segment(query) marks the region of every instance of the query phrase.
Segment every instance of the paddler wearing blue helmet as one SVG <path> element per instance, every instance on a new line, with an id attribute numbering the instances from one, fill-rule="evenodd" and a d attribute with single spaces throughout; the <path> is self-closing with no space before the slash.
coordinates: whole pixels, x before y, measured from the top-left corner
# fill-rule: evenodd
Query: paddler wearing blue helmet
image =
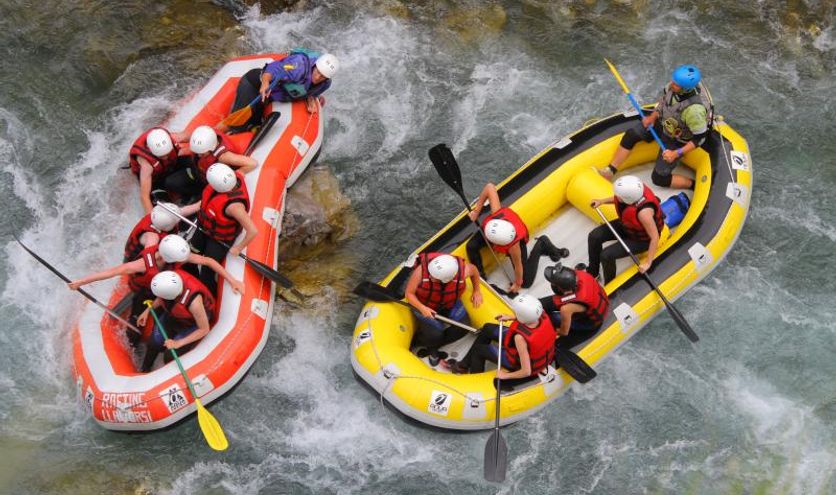
<path id="1" fill-rule="evenodd" d="M 701 83 L 701 74 L 697 66 L 686 64 L 678 67 L 673 71 L 670 83 L 666 85 L 653 111 L 641 119 L 641 124 L 629 129 L 624 135 L 609 165 L 598 171 L 605 177 L 611 180 L 638 141 L 650 142 L 654 139 L 648 128 L 652 125 L 665 145 L 666 150 L 660 150 L 651 178 L 655 185 L 680 189 L 693 189 L 694 181 L 686 176 L 672 173 L 682 157 L 705 143 L 710 126 L 712 105 L 708 92 Z"/>

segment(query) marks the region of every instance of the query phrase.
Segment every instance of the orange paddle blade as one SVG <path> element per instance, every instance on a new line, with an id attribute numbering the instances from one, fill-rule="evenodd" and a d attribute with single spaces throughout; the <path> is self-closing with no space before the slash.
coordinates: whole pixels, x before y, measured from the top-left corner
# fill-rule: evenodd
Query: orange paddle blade
<path id="1" fill-rule="evenodd" d="M 229 127 L 236 127 L 244 125 L 246 122 L 250 120 L 253 111 L 252 106 L 246 106 L 232 113 L 222 120 L 221 123 L 222 124 Z"/>

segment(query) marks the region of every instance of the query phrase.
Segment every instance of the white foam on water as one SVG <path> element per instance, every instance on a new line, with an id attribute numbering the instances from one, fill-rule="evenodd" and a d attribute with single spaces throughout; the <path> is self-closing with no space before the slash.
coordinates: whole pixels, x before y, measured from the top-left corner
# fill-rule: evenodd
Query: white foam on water
<path id="1" fill-rule="evenodd" d="M 836 471 L 836 458 L 834 454 L 832 430 L 813 414 L 812 407 L 807 406 L 795 399 L 786 397 L 779 393 L 767 382 L 745 369 L 740 369 L 723 382 L 726 395 L 730 402 L 736 406 L 738 412 L 750 420 L 747 426 L 754 444 L 759 448 L 753 449 L 752 455 L 764 461 L 763 468 L 768 472 L 781 492 L 800 493 L 821 493 Z M 776 467 L 775 458 L 782 460 Z"/>

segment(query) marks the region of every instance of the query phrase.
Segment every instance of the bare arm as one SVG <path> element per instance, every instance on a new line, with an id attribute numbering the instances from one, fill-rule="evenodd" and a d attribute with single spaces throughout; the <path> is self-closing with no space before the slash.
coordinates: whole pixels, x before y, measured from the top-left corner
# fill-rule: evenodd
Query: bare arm
<path id="1" fill-rule="evenodd" d="M 189 309 L 193 317 L 198 328 L 184 338 L 175 340 L 171 339 L 166 340 L 164 344 L 169 349 L 177 349 L 197 341 L 205 337 L 210 332 L 209 320 L 203 304 L 203 297 L 199 295 L 189 304 Z"/>
<path id="2" fill-rule="evenodd" d="M 153 166 L 144 158 L 140 156 L 136 158 L 140 165 L 140 174 L 139 178 L 140 182 L 140 198 L 144 212 L 146 214 L 150 213 L 153 207 L 150 196 L 152 185 L 152 178 Z"/>
<path id="3" fill-rule="evenodd" d="M 241 172 L 245 174 L 255 169 L 258 165 L 257 161 L 251 157 L 231 152 L 232 151 L 226 151 L 219 156 L 219 161 L 230 166 L 231 167 L 240 169 Z"/>
<path id="4" fill-rule="evenodd" d="M 557 330 L 558 336 L 567 336 L 569 333 L 573 314 L 584 311 L 584 307 L 578 304 L 573 303 L 569 303 L 564 305 L 560 308 L 561 324 Z"/>
<path id="5" fill-rule="evenodd" d="M 491 212 L 494 213 L 502 207 L 495 185 L 489 182 L 484 186 L 470 215 L 471 220 L 475 221 L 479 216 L 484 206 L 485 201 L 487 200 L 491 209 Z"/>
<path id="6" fill-rule="evenodd" d="M 201 201 L 194 202 L 195 203 L 181 207 L 180 212 L 181 216 L 187 217 L 196 214 L 199 210 L 201 205 Z"/>
<path id="7" fill-rule="evenodd" d="M 509 249 L 508 253 L 511 259 L 514 271 L 515 280 L 511 283 L 510 292 L 517 292 L 522 288 L 524 273 L 520 244 L 521 240 Z"/>
<path id="8" fill-rule="evenodd" d="M 465 276 L 470 279 L 472 287 L 471 301 L 474 307 L 477 308 L 482 304 L 483 300 L 481 292 L 481 279 L 477 268 L 472 263 L 466 263 L 465 272 Z"/>
<path id="9" fill-rule="evenodd" d="M 242 294 L 244 289 L 243 283 L 233 278 L 227 270 L 215 260 L 211 258 L 197 254 L 191 253 L 187 259 L 186 262 L 208 267 L 224 278 L 231 286 L 236 294 Z"/>
<path id="10" fill-rule="evenodd" d="M 230 254 L 236 256 L 257 236 L 258 231 L 254 223 L 248 214 L 242 203 L 234 203 L 226 208 L 225 214 L 237 220 L 242 226 L 245 232 L 245 235 L 241 242 L 231 247 Z"/>
<path id="11" fill-rule="evenodd" d="M 139 259 L 126 263 L 92 274 L 67 284 L 70 289 L 75 290 L 84 285 L 97 281 L 109 279 L 118 276 L 136 273 L 145 272 L 145 267 L 142 259 Z"/>
<path id="12" fill-rule="evenodd" d="M 654 216 L 651 208 L 644 208 L 638 212 L 638 219 L 645 229 L 650 238 L 649 245 L 644 261 L 639 266 L 639 271 L 644 274 L 650 267 L 655 257 L 658 248 L 659 236 L 659 232 L 654 221 Z"/>
<path id="13" fill-rule="evenodd" d="M 519 361 L 521 365 L 521 369 L 511 372 L 509 372 L 499 369 L 496 376 L 501 379 L 507 379 L 524 378 L 531 375 L 531 363 L 526 340 L 520 335 L 514 335 L 514 341 L 519 357 Z"/>
<path id="14" fill-rule="evenodd" d="M 431 318 L 435 318 L 435 311 L 425 305 L 417 298 L 416 291 L 420 283 L 422 276 L 422 269 L 420 265 L 412 270 L 405 289 L 405 296 L 409 303 L 425 317 Z"/>
<path id="15" fill-rule="evenodd" d="M 607 197 L 609 198 L 594 199 L 590 204 L 592 208 L 596 208 L 606 204 L 613 204 L 614 202 L 614 198 L 612 197 Z"/>

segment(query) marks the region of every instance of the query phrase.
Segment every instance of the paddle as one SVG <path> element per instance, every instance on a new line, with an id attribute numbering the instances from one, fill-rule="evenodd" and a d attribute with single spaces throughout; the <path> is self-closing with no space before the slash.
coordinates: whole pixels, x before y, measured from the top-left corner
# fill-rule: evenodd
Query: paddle
<path id="1" fill-rule="evenodd" d="M 596 377 L 597 373 L 579 356 L 571 350 L 555 347 L 556 361 L 570 376 L 580 383 L 586 383 Z M 402 300 L 402 297 L 389 288 L 367 281 L 363 281 L 354 288 L 353 293 L 366 299 L 378 302 L 394 302 L 408 307 L 415 310 L 408 302 Z M 480 330 L 436 314 L 436 319 L 474 333 L 480 332 Z"/>
<path id="2" fill-rule="evenodd" d="M 471 207 L 464 193 L 462 184 L 460 168 L 450 148 L 444 143 L 440 143 L 429 150 L 429 157 L 435 168 L 438 174 L 446 184 L 450 187 L 459 195 L 468 211 L 472 211 Z M 472 221 L 484 239 L 498 267 L 500 267 L 512 285 L 514 283 L 514 279 L 505 269 L 500 263 L 498 258 L 480 225 L 478 219 Z"/>
<path id="3" fill-rule="evenodd" d="M 484 463 L 484 477 L 487 481 L 496 482 L 502 482 L 505 480 L 507 468 L 507 446 L 500 430 L 500 399 L 501 381 L 499 374 L 502 359 L 503 321 L 499 322 L 497 377 L 496 382 L 495 414 L 495 424 L 494 429 L 485 446 Z"/>
<path id="4" fill-rule="evenodd" d="M 417 310 L 407 302 L 402 300 L 402 297 L 394 293 L 391 289 L 368 281 L 363 281 L 354 288 L 353 293 L 366 299 L 378 302 L 394 302 L 408 307 L 417 313 Z M 463 329 L 475 333 L 479 333 L 478 329 L 458 322 L 449 318 L 436 314 L 434 318 L 447 324 L 456 326 Z"/>
<path id="5" fill-rule="evenodd" d="M 228 447 L 228 442 L 222 428 L 214 416 L 203 406 L 194 389 L 192 382 L 188 376 L 181 362 L 175 349 L 169 349 L 185 381 L 187 386 L 195 401 L 197 408 L 197 415 L 200 428 L 208 445 L 213 449 L 217 451 L 225 451 Z M 169 338 L 153 307 L 152 301 L 146 300 L 145 302 L 164 339 L 168 340 Z"/>
<path id="6" fill-rule="evenodd" d="M 83 289 L 79 288 L 77 291 L 89 300 L 101 308 L 112 317 L 125 325 L 133 331 L 140 334 L 143 332 L 134 325 L 121 317 L 119 315 L 106 305 L 102 303 Z M 72 281 L 29 248 L 13 233 L 14 238 L 19 244 L 25 250 L 39 262 L 60 278 L 66 283 L 70 283 Z"/>
<path id="7" fill-rule="evenodd" d="M 657 294 L 663 302 L 672 318 L 691 342 L 697 342 L 699 338 L 679 311 L 668 300 L 647 273 L 642 273 L 643 277 L 650 286 Z M 598 207 L 595 207 L 595 210 L 619 242 L 624 250 L 628 253 L 634 264 L 639 267 L 640 263 L 637 257 L 633 254 L 619 235 Z"/>
<path id="8" fill-rule="evenodd" d="M 250 258 L 243 253 L 239 253 L 239 256 L 254 269 L 263 276 L 275 282 L 284 287 L 292 290 L 300 299 L 305 297 L 295 289 L 292 282 L 286 277 L 271 268 L 265 264 Z M 205 235 L 211 237 L 206 230 L 169 207 L 163 201 L 157 204 L 161 206 L 166 210 L 177 217 L 182 221 L 199 230 Z M 230 250 L 230 245 L 222 241 L 212 238 L 217 242 L 226 248 Z"/>
<path id="9" fill-rule="evenodd" d="M 613 64 L 605 58 L 604 59 L 612 73 L 617 80 L 630 101 L 638 113 L 640 118 L 644 116 L 644 112 L 638 102 L 633 95 Z M 647 128 L 651 133 L 661 150 L 665 150 L 666 147 L 658 135 L 653 125 L 652 125 Z"/>
<path id="10" fill-rule="evenodd" d="M 222 120 L 219 124 L 229 127 L 238 127 L 245 124 L 251 117 L 253 112 L 253 108 L 261 99 L 261 94 L 259 93 L 248 105 L 233 112 Z M 279 78 L 274 78 L 268 89 L 268 96 L 279 80 Z"/>
<path id="11" fill-rule="evenodd" d="M 250 143 L 244 153 L 248 157 L 258 144 L 265 136 L 279 118 L 281 114 L 280 112 L 272 112 L 268 117 Z"/>

